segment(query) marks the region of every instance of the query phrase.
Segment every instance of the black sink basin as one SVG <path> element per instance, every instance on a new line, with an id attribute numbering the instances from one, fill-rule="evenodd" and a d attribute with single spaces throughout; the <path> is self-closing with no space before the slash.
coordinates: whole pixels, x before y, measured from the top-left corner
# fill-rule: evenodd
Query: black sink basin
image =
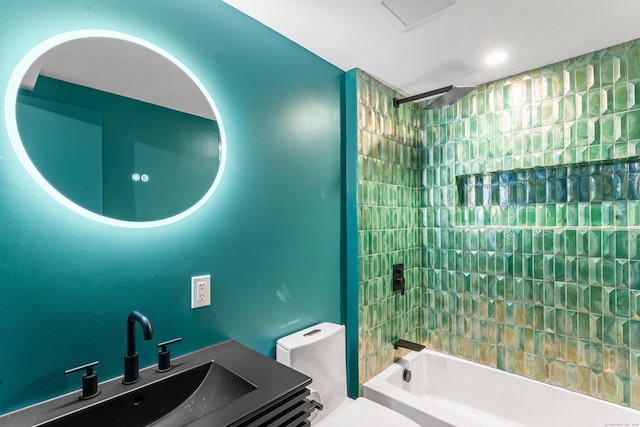
<path id="1" fill-rule="evenodd" d="M 140 381 L 134 384 L 124 385 L 120 376 L 100 383 L 101 394 L 91 399 L 80 400 L 78 390 L 0 416 L 0 427 L 58 427 L 62 426 L 121 427 L 143 426 L 164 427 L 188 426 L 193 427 L 233 427 L 248 425 L 298 425 L 306 419 L 313 408 L 307 399 L 310 391 L 305 387 L 311 383 L 311 379 L 233 340 L 228 340 L 173 359 L 173 369 L 167 372 L 158 372 L 153 365 L 140 370 Z"/>
<path id="2" fill-rule="evenodd" d="M 211 411 L 217 409 L 255 389 L 255 386 L 216 362 L 211 362 L 165 377 L 160 380 L 126 391 L 120 394 L 39 425 L 45 427 L 79 426 L 106 427 L 138 427 L 151 425 L 166 426 L 184 425 L 191 420 L 196 419 Z"/>

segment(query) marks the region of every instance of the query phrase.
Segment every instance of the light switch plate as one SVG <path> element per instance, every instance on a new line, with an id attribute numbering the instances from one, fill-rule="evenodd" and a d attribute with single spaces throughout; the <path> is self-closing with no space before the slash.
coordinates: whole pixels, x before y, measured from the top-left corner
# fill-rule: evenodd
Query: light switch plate
<path id="1" fill-rule="evenodd" d="M 195 276 L 191 278 L 191 308 L 193 309 L 208 306 L 211 304 L 211 300 L 210 287 L 211 282 L 210 275 L 204 275 L 202 276 Z"/>

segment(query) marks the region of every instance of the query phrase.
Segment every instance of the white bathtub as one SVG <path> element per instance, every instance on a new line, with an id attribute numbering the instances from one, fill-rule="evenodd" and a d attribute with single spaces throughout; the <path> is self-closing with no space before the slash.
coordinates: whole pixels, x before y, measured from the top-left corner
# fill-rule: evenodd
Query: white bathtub
<path id="1" fill-rule="evenodd" d="M 510 426 L 553 427 L 611 427 L 615 426 L 640 427 L 640 411 L 635 410 L 512 374 L 427 349 L 420 352 L 412 352 L 363 385 L 364 396 L 405 415 L 423 426 L 444 427 Z M 411 379 L 409 383 L 402 380 L 405 368 L 411 371 Z"/>

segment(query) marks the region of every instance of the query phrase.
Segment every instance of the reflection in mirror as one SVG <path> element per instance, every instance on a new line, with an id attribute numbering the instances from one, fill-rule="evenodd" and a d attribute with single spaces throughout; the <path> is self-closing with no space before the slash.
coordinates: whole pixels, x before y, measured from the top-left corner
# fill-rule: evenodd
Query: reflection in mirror
<path id="1" fill-rule="evenodd" d="M 75 210 L 100 221 L 125 226 L 153 226 L 175 221 L 191 213 L 207 200 L 217 185 L 224 166 L 224 134 L 216 107 L 202 85 L 188 69 L 164 51 L 142 40 L 113 32 L 75 32 L 59 36 L 36 47 L 22 61 L 12 76 L 6 104 L 13 103 L 7 122 L 14 147 L 22 162 L 39 184 L 60 201 Z"/>

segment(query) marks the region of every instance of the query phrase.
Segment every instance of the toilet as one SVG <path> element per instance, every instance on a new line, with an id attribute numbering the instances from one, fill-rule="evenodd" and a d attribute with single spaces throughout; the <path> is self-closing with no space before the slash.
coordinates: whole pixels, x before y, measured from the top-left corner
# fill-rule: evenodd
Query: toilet
<path id="1" fill-rule="evenodd" d="M 314 400 L 323 406 L 323 410 L 314 410 L 309 418 L 313 426 L 331 427 L 336 426 L 363 427 L 388 426 L 399 427 L 418 427 L 419 425 L 408 418 L 392 410 L 360 396 L 354 400 L 348 397 L 346 391 L 346 359 L 345 326 L 325 322 L 284 337 L 277 341 L 276 352 L 276 360 L 312 378 L 310 400 Z"/>

